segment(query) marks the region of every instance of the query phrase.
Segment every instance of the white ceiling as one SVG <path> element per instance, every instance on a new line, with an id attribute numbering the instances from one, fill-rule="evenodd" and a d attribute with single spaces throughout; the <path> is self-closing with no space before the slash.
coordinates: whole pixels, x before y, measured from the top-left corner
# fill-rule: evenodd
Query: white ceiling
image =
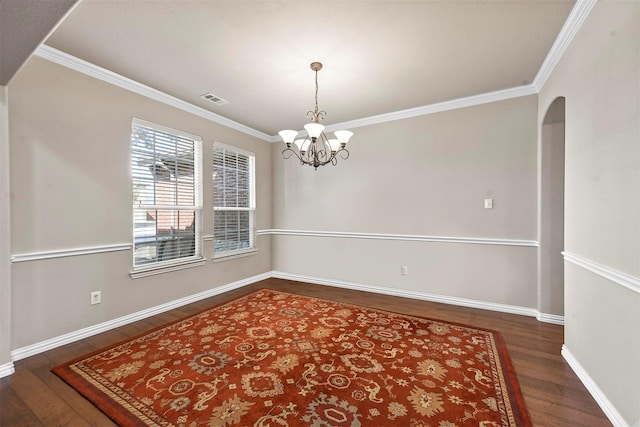
<path id="1" fill-rule="evenodd" d="M 319 73 L 319 107 L 328 113 L 323 124 L 328 125 L 495 91 L 531 84 L 572 8 L 574 1 L 167 1 L 114 1 L 82 0 L 45 42 L 49 46 L 272 136 L 282 129 L 300 129 L 307 120 L 306 112 L 314 107 L 314 75 L 308 64 L 319 60 L 325 66 Z M 228 105 L 218 106 L 198 98 L 209 91 L 229 101 Z"/>

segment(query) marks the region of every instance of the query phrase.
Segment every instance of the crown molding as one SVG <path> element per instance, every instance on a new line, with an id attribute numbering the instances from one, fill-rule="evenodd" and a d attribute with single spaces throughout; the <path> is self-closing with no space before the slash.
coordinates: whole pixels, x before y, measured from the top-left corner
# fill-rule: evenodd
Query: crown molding
<path id="1" fill-rule="evenodd" d="M 567 19 L 545 59 L 532 84 L 539 93 L 565 52 L 570 43 L 597 1 L 598 0 L 577 0 Z"/>
<path id="2" fill-rule="evenodd" d="M 272 143 L 281 142 L 280 135 L 269 135 L 204 109 L 133 80 L 43 44 L 33 53 L 39 57 L 146 97 L 166 104 L 219 124 Z M 345 128 L 354 128 L 420 116 L 514 98 L 536 94 L 537 92 L 533 85 L 522 86 L 443 102 L 354 120 L 326 126 L 326 131 L 333 131 Z"/>
<path id="3" fill-rule="evenodd" d="M 268 142 L 272 142 L 272 136 L 204 109 L 155 89 L 123 76 L 43 44 L 33 53 L 37 56 L 63 66 L 146 97 L 166 104 L 224 126 Z"/>
<path id="4" fill-rule="evenodd" d="M 332 124 L 325 127 L 327 132 L 348 128 L 355 128 L 426 115 L 526 96 L 538 94 L 566 50 L 568 46 L 595 4 L 597 0 L 577 0 L 567 19 L 545 59 L 532 84 L 481 94 L 378 115 Z M 271 143 L 281 142 L 280 135 L 270 135 L 229 119 L 125 77 L 46 45 L 42 44 L 33 54 L 42 58 L 157 101 L 161 102 L 227 127 Z"/>
<path id="5" fill-rule="evenodd" d="M 533 85 L 527 85 L 476 95 L 408 109 L 363 118 L 330 125 L 326 126 L 326 131 L 333 131 L 346 128 L 354 128 L 378 124 L 386 122 L 405 119 L 473 106 L 515 98 L 537 94 L 538 92 Z"/>

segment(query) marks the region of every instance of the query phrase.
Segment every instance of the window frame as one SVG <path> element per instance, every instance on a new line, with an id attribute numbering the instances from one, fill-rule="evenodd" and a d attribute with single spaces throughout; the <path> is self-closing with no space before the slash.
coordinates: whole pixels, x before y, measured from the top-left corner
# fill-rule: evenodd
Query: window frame
<path id="1" fill-rule="evenodd" d="M 130 179 L 132 191 L 132 270 L 129 275 L 133 278 L 144 277 L 151 275 L 193 267 L 205 264 L 203 253 L 202 219 L 203 215 L 203 207 L 202 152 L 203 142 L 202 137 L 183 131 L 133 117 L 131 122 L 130 149 Z M 134 193 L 135 184 L 140 183 L 140 178 L 134 177 L 134 163 L 136 152 L 134 145 L 134 134 L 140 128 L 148 128 L 158 133 L 193 141 L 193 205 L 182 205 L 178 203 L 174 205 L 150 204 L 137 203 Z M 157 218 L 155 224 L 155 255 L 156 261 L 136 265 L 136 240 L 140 240 L 140 236 L 136 236 L 136 214 L 152 210 L 167 212 L 193 211 L 193 223 L 194 231 L 193 254 L 161 261 L 157 261 L 158 239 Z M 152 192 L 155 202 L 160 194 L 154 185 Z M 177 189 L 184 188 L 184 184 L 176 184 L 177 198 L 181 194 Z M 155 160 L 155 144 L 153 158 Z M 154 183 L 159 182 L 154 178 Z M 139 148 L 138 153 L 143 152 Z"/>
<path id="2" fill-rule="evenodd" d="M 216 141 L 214 140 L 212 154 L 212 181 L 213 229 L 214 227 L 212 242 L 213 256 L 212 260 L 215 262 L 253 255 L 258 251 L 255 244 L 256 238 L 255 215 L 256 217 L 256 174 L 255 170 L 256 162 L 256 158 L 255 153 L 230 145 Z M 249 160 L 249 207 L 224 207 L 216 206 L 215 197 L 215 158 L 217 149 L 221 149 L 227 151 L 247 156 Z M 249 246 L 245 248 L 223 251 L 216 250 L 215 219 L 215 211 L 244 211 L 249 212 Z"/>

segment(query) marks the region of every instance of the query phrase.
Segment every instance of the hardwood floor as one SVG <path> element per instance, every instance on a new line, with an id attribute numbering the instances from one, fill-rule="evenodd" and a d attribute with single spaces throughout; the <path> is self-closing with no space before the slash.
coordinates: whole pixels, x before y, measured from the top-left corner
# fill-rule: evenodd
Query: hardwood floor
<path id="1" fill-rule="evenodd" d="M 563 327 L 539 322 L 534 318 L 356 291 L 277 279 L 269 279 L 224 294 L 213 297 L 73 343 L 15 362 L 16 373 L 0 380 L 0 426 L 114 426 L 113 422 L 50 371 L 53 366 L 141 333 L 147 330 L 264 287 L 295 293 L 362 305 L 392 311 L 467 324 L 499 331 L 505 340 L 534 426 L 611 426 L 611 424 L 560 354 L 563 338 Z"/>

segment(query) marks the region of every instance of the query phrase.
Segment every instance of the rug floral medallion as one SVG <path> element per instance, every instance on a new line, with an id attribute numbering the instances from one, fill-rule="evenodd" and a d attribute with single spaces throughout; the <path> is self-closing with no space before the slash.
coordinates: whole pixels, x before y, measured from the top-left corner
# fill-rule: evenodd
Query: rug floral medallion
<path id="1" fill-rule="evenodd" d="M 57 367 L 52 370 L 121 426 L 173 426 L 196 427 L 336 426 L 345 427 L 371 426 L 443 427 L 466 426 L 531 426 L 520 390 L 501 336 L 493 331 L 265 289 L 170 324 Z"/>

